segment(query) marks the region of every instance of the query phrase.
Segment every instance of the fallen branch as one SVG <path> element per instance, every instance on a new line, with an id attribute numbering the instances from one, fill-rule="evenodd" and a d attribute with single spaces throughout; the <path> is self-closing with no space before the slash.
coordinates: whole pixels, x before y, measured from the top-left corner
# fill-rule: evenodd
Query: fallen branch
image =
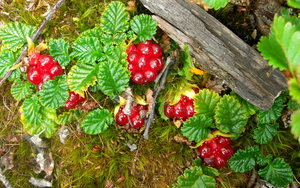
<path id="1" fill-rule="evenodd" d="M 176 61 L 176 60 L 173 53 L 170 57 L 167 58 L 165 67 L 158 77 L 159 79 L 159 81 L 157 80 L 155 81 L 157 85 L 159 83 L 159 84 L 156 88 L 153 93 L 153 101 L 152 105 L 151 110 L 147 119 L 146 124 L 146 128 L 143 135 L 144 139 L 148 139 L 149 137 L 149 130 L 154 120 L 154 116 L 156 101 L 160 91 L 164 89 L 167 78 L 168 73 L 170 68 Z"/>
<path id="2" fill-rule="evenodd" d="M 13 188 L 9 181 L 7 179 L 3 174 L 3 172 L 1 168 L 0 169 L 0 180 L 4 186 L 6 188 Z"/>
<path id="3" fill-rule="evenodd" d="M 65 1 L 66 0 L 58 0 L 47 16 L 45 18 L 39 27 L 38 27 L 36 31 L 31 38 L 31 39 L 33 42 L 37 40 L 41 34 L 43 30 L 47 24 L 52 18 L 55 13 L 61 6 Z M 28 45 L 26 45 L 23 49 L 21 53 L 18 58 L 11 67 L 13 67 L 21 62 L 23 58 L 27 55 L 28 51 Z M 12 70 L 10 70 L 6 72 L 4 76 L 1 80 L 0 83 L 0 87 L 9 77 L 12 73 Z"/>

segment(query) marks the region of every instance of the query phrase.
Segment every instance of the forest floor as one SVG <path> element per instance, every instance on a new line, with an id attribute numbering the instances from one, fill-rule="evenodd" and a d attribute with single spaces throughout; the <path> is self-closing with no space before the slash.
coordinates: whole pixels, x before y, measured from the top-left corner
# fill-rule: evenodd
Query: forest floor
<path id="1" fill-rule="evenodd" d="M 141 133 L 129 133 L 116 127 L 111 127 L 103 134 L 95 136 L 85 134 L 77 128 L 79 123 L 69 124 L 70 134 L 64 145 L 61 143 L 58 134 L 47 140 L 48 146 L 55 164 L 54 170 L 51 179 L 53 179 L 53 187 L 76 187 L 80 188 L 99 187 L 137 187 L 161 188 L 170 186 L 176 182 L 177 177 L 183 173 L 184 169 L 191 166 L 193 161 L 198 155 L 196 151 L 189 148 L 180 137 L 180 130 L 175 127 L 171 121 L 165 121 L 157 119 L 150 131 L 150 140 L 144 140 Z M 34 151 L 24 137 L 25 133 L 19 120 L 19 111 L 20 103 L 15 101 L 10 94 L 10 86 L 8 82 L 1 87 L 0 104 L 0 157 L 5 156 L 8 161 L 9 168 L 4 174 L 13 186 L 23 188 L 32 187 L 28 180 L 32 177 L 43 177 L 45 174 L 35 174 L 34 169 L 35 164 L 34 157 Z M 270 24 L 270 13 L 278 12 L 278 6 L 286 6 L 283 1 L 269 9 L 265 9 L 264 3 L 267 0 L 258 0 L 233 3 L 218 11 L 208 11 L 254 48 L 261 35 L 267 32 L 263 26 Z M 71 0 L 66 2 L 47 26 L 43 32 L 42 39 L 61 38 L 72 41 L 82 32 L 100 24 L 99 18 L 108 0 Z M 0 0 L 0 22 L 8 22 L 17 21 L 31 25 L 38 26 L 43 19 L 42 14 L 46 12 L 49 5 L 54 5 L 55 0 L 34 0 L 30 1 L 16 0 Z M 264 154 L 270 153 L 277 157 L 283 157 L 292 167 L 296 176 L 300 177 L 300 146 L 290 133 L 289 129 L 283 128 L 270 144 L 261 146 Z M 220 176 L 217 180 L 219 187 L 246 187 L 252 173 L 234 173 L 227 167 L 220 170 Z M 233 147 L 237 149 L 254 143 L 250 132 L 246 132 L 243 137 L 233 143 Z M 131 152 L 127 143 L 137 144 L 138 149 Z M 137 12 L 147 12 L 141 5 L 137 5 Z M 137 89 L 142 92 L 146 89 L 142 87 Z M 257 16 L 261 18 L 259 22 Z"/>

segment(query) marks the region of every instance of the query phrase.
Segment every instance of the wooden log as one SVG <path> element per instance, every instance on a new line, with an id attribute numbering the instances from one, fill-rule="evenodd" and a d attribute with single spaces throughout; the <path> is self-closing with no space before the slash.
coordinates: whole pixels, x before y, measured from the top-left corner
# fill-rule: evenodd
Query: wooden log
<path id="1" fill-rule="evenodd" d="M 265 110 L 271 108 L 275 98 L 287 87 L 287 83 L 283 74 L 279 71 L 270 67 L 257 51 L 248 45 L 231 31 L 216 19 L 198 6 L 185 0 L 140 0 L 146 8 L 155 14 L 153 17 L 158 22 L 158 26 L 163 30 L 182 47 L 184 45 L 188 45 L 191 53 L 195 57 L 198 62 L 196 66 L 224 80 L 228 85 L 234 91 L 249 102 L 260 108 Z"/>

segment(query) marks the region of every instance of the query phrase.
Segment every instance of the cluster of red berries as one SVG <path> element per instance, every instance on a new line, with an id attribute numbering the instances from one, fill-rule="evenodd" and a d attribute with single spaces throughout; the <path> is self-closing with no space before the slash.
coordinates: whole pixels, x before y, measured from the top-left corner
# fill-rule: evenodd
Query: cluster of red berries
<path id="1" fill-rule="evenodd" d="M 86 99 L 86 97 L 82 97 L 78 94 L 74 93 L 73 91 L 69 91 L 69 97 L 65 104 L 65 108 L 68 109 L 72 109 L 76 107 L 78 103 L 84 102 Z"/>
<path id="2" fill-rule="evenodd" d="M 62 68 L 57 61 L 53 60 L 52 56 L 46 55 L 42 55 L 39 53 L 33 53 L 30 57 L 29 66 L 27 72 L 27 74 L 28 80 L 32 83 L 36 85 L 38 90 L 41 90 L 42 88 L 43 83 L 49 80 L 53 80 L 54 78 L 55 77 L 63 74 L 63 70 Z"/>
<path id="3" fill-rule="evenodd" d="M 141 42 L 136 45 L 132 44 L 126 51 L 128 55 L 127 59 L 129 63 L 128 66 L 128 70 L 131 71 L 131 81 L 138 84 L 147 84 L 155 80 L 157 76 L 159 71 L 163 69 L 164 65 L 162 58 L 162 51 L 161 47 L 157 44 L 153 43 L 153 42 L 149 40 L 145 42 Z"/>
<path id="4" fill-rule="evenodd" d="M 125 105 L 120 106 L 115 118 L 116 118 L 116 123 L 121 126 L 123 126 L 127 128 L 138 128 L 143 126 L 145 121 L 145 113 L 146 113 L 148 109 L 148 105 L 143 105 L 137 104 L 131 108 L 130 115 L 126 115 L 124 112 Z"/>
<path id="5" fill-rule="evenodd" d="M 221 168 L 225 166 L 226 166 L 228 159 L 234 154 L 234 150 L 233 149 L 230 145 L 231 141 L 230 138 L 225 137 L 221 136 L 217 136 L 219 137 L 215 137 L 212 139 L 203 143 L 198 149 L 200 156 L 203 160 L 204 165 L 212 167 L 217 167 Z"/>

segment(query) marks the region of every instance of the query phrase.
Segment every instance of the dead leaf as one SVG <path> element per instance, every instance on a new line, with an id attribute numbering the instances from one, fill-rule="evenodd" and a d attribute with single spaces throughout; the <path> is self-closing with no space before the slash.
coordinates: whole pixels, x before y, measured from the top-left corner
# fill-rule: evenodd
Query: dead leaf
<path id="1" fill-rule="evenodd" d="M 0 163 L 3 167 L 4 165 L 4 171 L 12 169 L 14 166 L 13 162 L 14 158 L 14 150 L 12 150 L 3 155 L 0 159 Z"/>
<path id="2" fill-rule="evenodd" d="M 105 188 L 114 188 L 113 182 L 109 180 L 108 180 L 105 185 Z"/>
<path id="3" fill-rule="evenodd" d="M 181 120 L 174 120 L 173 122 L 176 127 L 179 128 L 180 128 L 183 123 L 183 121 Z"/>
<path id="4" fill-rule="evenodd" d="M 64 144 L 65 144 L 66 137 L 67 138 L 70 134 L 70 132 L 67 126 L 63 126 L 59 129 L 58 133 L 60 140 L 61 143 Z"/>
<path id="5" fill-rule="evenodd" d="M 116 183 L 119 184 L 125 180 L 125 178 L 126 177 L 122 176 L 121 177 L 117 179 Z"/>
<path id="6" fill-rule="evenodd" d="M 175 142 L 180 143 L 184 143 L 188 145 L 189 146 L 193 145 L 192 144 L 192 142 L 191 142 L 186 138 L 182 136 L 178 135 L 176 135 L 173 139 Z"/>
<path id="7" fill-rule="evenodd" d="M 227 85 L 226 85 L 224 80 L 219 79 L 219 78 L 216 77 L 212 79 L 207 81 L 205 85 L 206 88 L 212 90 L 213 90 L 218 93 L 221 94 L 222 91 L 224 91 L 228 89 Z"/>
<path id="8" fill-rule="evenodd" d="M 146 94 L 146 101 L 148 104 L 148 108 L 147 115 L 149 115 L 152 109 L 152 106 L 154 102 L 153 95 L 153 91 L 151 89 L 147 89 Z"/>

